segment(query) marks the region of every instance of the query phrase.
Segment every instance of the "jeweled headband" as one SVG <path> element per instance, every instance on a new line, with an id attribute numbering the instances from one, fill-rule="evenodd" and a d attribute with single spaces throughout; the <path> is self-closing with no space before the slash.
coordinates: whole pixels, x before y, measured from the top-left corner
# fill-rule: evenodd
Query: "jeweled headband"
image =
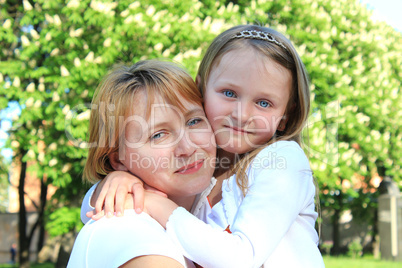
<path id="1" fill-rule="evenodd" d="M 274 36 L 269 33 L 264 32 L 260 31 L 252 30 L 245 30 L 235 34 L 232 38 L 232 39 L 236 38 L 255 39 L 263 40 L 274 43 L 280 46 L 286 50 L 288 49 L 280 42 L 276 40 Z"/>

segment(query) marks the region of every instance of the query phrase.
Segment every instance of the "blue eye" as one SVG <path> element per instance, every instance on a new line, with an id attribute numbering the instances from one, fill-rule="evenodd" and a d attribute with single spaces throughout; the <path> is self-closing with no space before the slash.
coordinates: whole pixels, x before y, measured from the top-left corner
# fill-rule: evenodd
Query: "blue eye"
<path id="1" fill-rule="evenodd" d="M 225 90 L 224 92 L 223 90 L 223 94 L 227 97 L 232 98 L 236 97 L 236 95 L 233 91 L 229 90 Z"/>
<path id="2" fill-rule="evenodd" d="M 257 104 L 262 107 L 265 108 L 269 107 L 271 105 L 266 101 L 258 101 Z"/>
<path id="3" fill-rule="evenodd" d="M 203 120 L 200 118 L 195 118 L 190 120 L 187 122 L 187 123 L 188 126 L 192 126 L 197 124 L 201 122 Z"/>
<path id="4" fill-rule="evenodd" d="M 167 134 L 163 132 L 159 132 L 154 134 L 149 138 L 152 140 L 160 139 L 161 138 L 165 135 Z"/>

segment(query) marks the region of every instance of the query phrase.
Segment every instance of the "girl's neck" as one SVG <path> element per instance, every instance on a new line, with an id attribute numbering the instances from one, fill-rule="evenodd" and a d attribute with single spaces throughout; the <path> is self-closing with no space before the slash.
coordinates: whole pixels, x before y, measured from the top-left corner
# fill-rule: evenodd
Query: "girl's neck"
<path id="1" fill-rule="evenodd" d="M 235 163 L 239 160 L 239 155 L 225 151 L 221 149 L 217 149 L 217 156 L 218 160 L 217 162 L 217 166 L 214 173 L 214 177 L 217 178 L 221 176 L 222 174 L 226 173 L 228 174 L 233 167 Z"/>

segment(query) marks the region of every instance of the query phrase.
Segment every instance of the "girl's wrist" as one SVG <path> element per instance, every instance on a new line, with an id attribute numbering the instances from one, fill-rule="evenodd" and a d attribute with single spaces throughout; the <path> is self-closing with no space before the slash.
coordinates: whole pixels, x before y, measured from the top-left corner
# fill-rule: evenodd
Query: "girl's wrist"
<path id="1" fill-rule="evenodd" d="M 166 224 L 169 219 L 170 216 L 177 207 L 178 209 L 178 205 L 169 199 L 156 194 L 147 194 L 145 205 L 145 208 L 148 214 L 157 221 L 165 228 L 166 228 Z"/>

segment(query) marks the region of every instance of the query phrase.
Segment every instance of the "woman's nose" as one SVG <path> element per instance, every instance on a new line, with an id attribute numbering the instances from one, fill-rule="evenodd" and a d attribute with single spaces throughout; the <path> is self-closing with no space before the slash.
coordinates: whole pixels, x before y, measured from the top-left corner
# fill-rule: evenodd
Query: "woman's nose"
<path id="1" fill-rule="evenodd" d="M 197 149 L 195 145 L 191 140 L 187 132 L 184 132 L 184 133 L 183 137 L 179 140 L 176 146 L 174 153 L 176 157 L 191 156 L 196 150 Z"/>

